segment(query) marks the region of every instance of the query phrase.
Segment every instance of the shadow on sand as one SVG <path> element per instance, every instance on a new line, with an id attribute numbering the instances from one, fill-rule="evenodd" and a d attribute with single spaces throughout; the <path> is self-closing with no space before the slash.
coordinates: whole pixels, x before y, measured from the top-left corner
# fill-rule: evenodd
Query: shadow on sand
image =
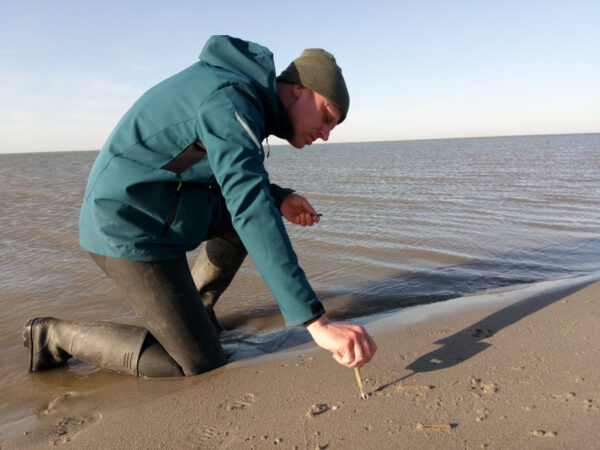
<path id="1" fill-rule="evenodd" d="M 501 330 L 517 322 L 523 318 L 540 310 L 547 306 L 568 296 L 584 288 L 597 280 L 588 278 L 578 283 L 562 286 L 527 297 L 491 314 L 483 319 L 450 336 L 434 342 L 441 347 L 418 358 L 405 368 L 412 372 L 375 390 L 381 391 L 415 374 L 445 369 L 459 364 L 473 357 L 493 345 L 484 341 Z"/>

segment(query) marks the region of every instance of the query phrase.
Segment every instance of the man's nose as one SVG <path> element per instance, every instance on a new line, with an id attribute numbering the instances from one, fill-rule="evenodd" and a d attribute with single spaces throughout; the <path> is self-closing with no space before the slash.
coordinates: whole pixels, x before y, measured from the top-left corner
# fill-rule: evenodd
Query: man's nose
<path id="1" fill-rule="evenodd" d="M 325 125 L 319 130 L 319 136 L 323 141 L 327 141 L 329 137 L 331 130 L 331 129 L 329 126 Z"/>

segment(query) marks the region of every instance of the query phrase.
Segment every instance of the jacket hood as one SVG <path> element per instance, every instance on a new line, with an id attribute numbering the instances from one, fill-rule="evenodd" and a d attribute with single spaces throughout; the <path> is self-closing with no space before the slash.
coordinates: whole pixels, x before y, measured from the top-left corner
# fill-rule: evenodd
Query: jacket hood
<path id="1" fill-rule="evenodd" d="M 200 60 L 210 65 L 223 68 L 241 76 L 248 78 L 259 93 L 265 109 L 266 135 L 274 134 L 278 137 L 289 140 L 293 135 L 293 130 L 288 118 L 287 112 L 279 99 L 276 89 L 276 75 L 272 52 L 267 48 L 255 43 L 226 35 L 210 37 L 199 56 Z"/>

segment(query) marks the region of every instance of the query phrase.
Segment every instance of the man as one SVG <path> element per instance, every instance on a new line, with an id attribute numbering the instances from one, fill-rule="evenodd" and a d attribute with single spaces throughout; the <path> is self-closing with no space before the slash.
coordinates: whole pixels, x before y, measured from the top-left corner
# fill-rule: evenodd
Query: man
<path id="1" fill-rule="evenodd" d="M 25 344 L 30 350 L 30 370 L 36 371 L 62 364 L 71 356 L 100 367 L 149 377 L 194 375 L 222 365 L 226 359 L 217 334 L 220 328 L 212 309 L 219 296 L 226 289 L 248 252 L 280 307 L 287 325 L 304 325 L 318 345 L 332 352 L 338 363 L 357 368 L 370 360 L 377 348 L 363 327 L 332 323 L 325 318 L 324 309 L 299 266 L 281 217 L 305 227 L 320 221 L 316 211 L 303 196 L 270 183 L 263 162 L 262 140 L 272 134 L 287 140 L 298 149 L 319 138 L 327 140 L 332 129 L 346 118 L 350 100 L 342 74 L 332 55 L 320 49 L 308 49 L 276 79 L 271 51 L 259 45 L 226 36 L 214 36 L 206 43 L 197 63 L 151 88 L 126 113 L 108 139 L 91 169 L 80 218 L 80 243 L 113 282 L 117 284 L 144 321 L 145 328 L 102 322 L 76 322 L 45 318 L 30 319 L 24 329 Z M 206 241 L 191 272 L 184 254 L 199 245 Z"/>

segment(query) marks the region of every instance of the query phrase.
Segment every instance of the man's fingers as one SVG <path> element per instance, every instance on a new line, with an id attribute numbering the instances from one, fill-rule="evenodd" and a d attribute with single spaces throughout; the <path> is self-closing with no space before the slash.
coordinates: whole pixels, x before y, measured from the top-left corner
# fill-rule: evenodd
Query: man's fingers
<path id="1" fill-rule="evenodd" d="M 306 198 L 303 198 L 302 206 L 304 210 L 306 210 L 309 214 L 313 215 L 317 215 L 317 213 L 310 203 Z"/>
<path id="2" fill-rule="evenodd" d="M 296 215 L 297 220 L 298 221 L 293 223 L 295 223 L 304 226 L 311 226 L 315 223 L 319 221 L 318 216 L 314 216 L 308 213 L 302 213 L 297 216 Z"/>
<path id="3" fill-rule="evenodd" d="M 372 338 L 368 333 L 365 333 L 366 340 L 365 340 L 364 344 L 365 352 L 365 356 L 364 361 L 360 364 L 362 365 L 367 363 L 372 359 L 374 355 L 377 350 L 377 346 L 375 342 Z"/>
<path id="4" fill-rule="evenodd" d="M 375 342 L 372 338 L 368 333 L 364 333 L 364 339 L 362 343 L 363 347 L 365 350 L 365 355 L 369 356 L 374 354 L 377 349 L 377 346 Z"/>
<path id="5" fill-rule="evenodd" d="M 342 361 L 342 356 L 340 354 L 336 353 L 332 353 L 332 356 L 339 364 L 344 365 Z"/>
<path id="6" fill-rule="evenodd" d="M 355 345 L 354 348 L 354 362 L 352 363 L 352 367 L 360 367 L 370 361 L 374 355 L 374 354 L 377 349 L 375 342 L 362 326 L 356 329 Z"/>
<path id="7" fill-rule="evenodd" d="M 342 365 L 349 367 L 354 367 L 355 361 L 356 363 L 355 359 L 354 352 L 347 350 L 346 352 L 342 353 L 337 352 L 332 354 L 335 360 Z"/>
<path id="8" fill-rule="evenodd" d="M 376 344 L 369 335 L 366 332 L 360 336 L 356 343 L 355 350 L 355 362 L 352 367 L 360 367 L 369 362 L 372 358 L 377 348 Z"/>
<path id="9" fill-rule="evenodd" d="M 307 327 L 316 343 L 323 348 L 332 352 L 332 356 L 338 363 L 347 367 L 359 367 L 365 364 L 371 360 L 377 348 L 376 344 L 369 335 L 364 327 L 358 325 L 342 324 L 338 324 L 325 320 L 316 321 L 312 323 Z"/>
<path id="10" fill-rule="evenodd" d="M 320 214 L 315 210 L 307 199 L 297 194 L 293 193 L 285 197 L 280 209 L 284 217 L 290 222 L 297 225 L 306 226 L 311 226 L 320 221 Z"/>

